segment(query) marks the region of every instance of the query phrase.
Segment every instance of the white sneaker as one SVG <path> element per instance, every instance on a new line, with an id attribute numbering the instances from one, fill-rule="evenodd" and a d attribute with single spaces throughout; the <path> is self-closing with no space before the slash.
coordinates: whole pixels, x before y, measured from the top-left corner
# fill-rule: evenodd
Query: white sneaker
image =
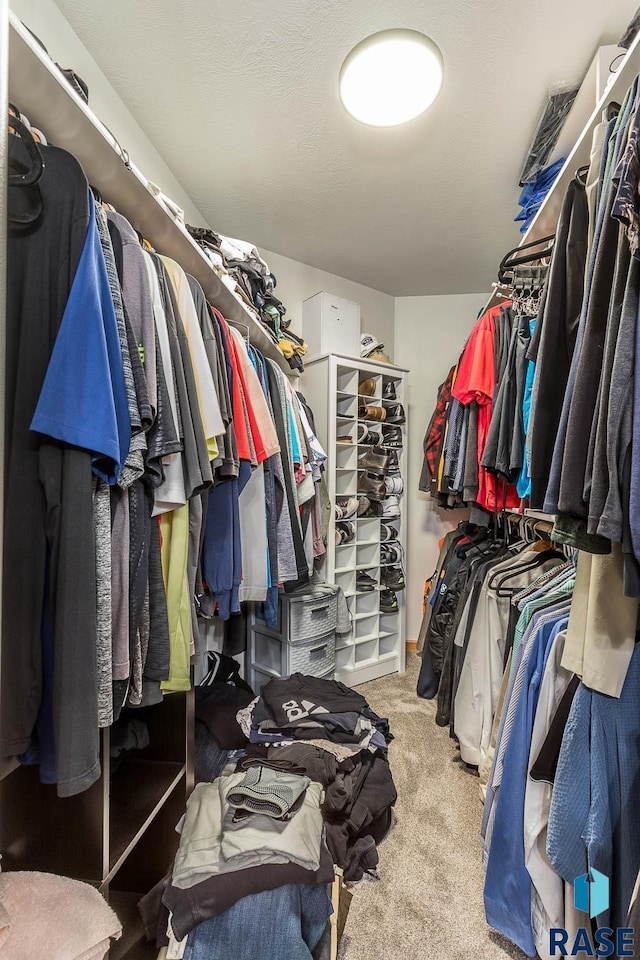
<path id="1" fill-rule="evenodd" d="M 398 495 L 403 493 L 404 486 L 402 477 L 385 477 L 385 486 L 387 494 L 391 494 Z"/>
<path id="2" fill-rule="evenodd" d="M 357 513 L 359 502 L 357 498 L 353 497 L 345 497 L 337 500 L 335 506 L 335 520 L 344 520 L 353 516 Z"/>
<path id="3" fill-rule="evenodd" d="M 399 519 L 401 515 L 399 500 L 397 495 L 389 495 L 382 502 L 382 509 L 381 520 L 386 521 Z"/>

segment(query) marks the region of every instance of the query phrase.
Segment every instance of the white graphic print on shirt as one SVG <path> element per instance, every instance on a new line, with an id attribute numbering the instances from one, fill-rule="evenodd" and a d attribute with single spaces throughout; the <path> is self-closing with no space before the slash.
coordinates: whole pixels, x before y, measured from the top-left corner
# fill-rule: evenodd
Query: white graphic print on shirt
<path id="1" fill-rule="evenodd" d="M 287 715 L 289 721 L 291 722 L 305 718 L 312 714 L 329 713 L 326 707 L 316 706 L 312 701 L 304 700 L 299 704 L 298 701 L 292 699 L 282 704 L 282 708 Z"/>

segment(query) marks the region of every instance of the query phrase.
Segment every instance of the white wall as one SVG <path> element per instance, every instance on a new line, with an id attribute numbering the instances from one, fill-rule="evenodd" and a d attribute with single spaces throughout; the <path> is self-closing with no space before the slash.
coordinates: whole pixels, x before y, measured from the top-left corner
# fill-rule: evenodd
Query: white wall
<path id="1" fill-rule="evenodd" d="M 428 496 L 417 491 L 423 455 L 423 436 L 435 405 L 437 389 L 458 357 L 481 309 L 486 301 L 487 293 L 477 294 L 397 298 L 395 305 L 395 363 L 408 369 L 408 474 L 405 481 L 404 507 L 406 511 L 408 536 L 406 567 L 407 591 L 407 640 L 417 640 L 422 615 L 421 610 L 424 581 L 433 571 L 439 550 L 438 541 L 464 514 L 459 511 L 443 511 L 436 507 Z"/>
<path id="2" fill-rule="evenodd" d="M 292 329 L 300 332 L 301 325 L 302 301 L 321 291 L 354 301 L 361 305 L 361 331 L 375 334 L 384 344 L 391 356 L 394 348 L 394 297 L 352 281 L 268 251 L 263 251 L 266 259 L 277 279 L 276 292 L 287 308 L 287 315 L 292 318 Z"/>

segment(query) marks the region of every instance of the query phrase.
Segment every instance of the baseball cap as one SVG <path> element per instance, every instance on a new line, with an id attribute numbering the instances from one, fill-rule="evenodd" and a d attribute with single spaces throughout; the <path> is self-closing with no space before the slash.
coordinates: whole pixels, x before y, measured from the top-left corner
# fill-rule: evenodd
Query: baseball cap
<path id="1" fill-rule="evenodd" d="M 374 350 L 381 350 L 384 348 L 384 344 L 373 335 L 369 333 L 365 333 L 361 335 L 361 358 L 367 358 Z"/>

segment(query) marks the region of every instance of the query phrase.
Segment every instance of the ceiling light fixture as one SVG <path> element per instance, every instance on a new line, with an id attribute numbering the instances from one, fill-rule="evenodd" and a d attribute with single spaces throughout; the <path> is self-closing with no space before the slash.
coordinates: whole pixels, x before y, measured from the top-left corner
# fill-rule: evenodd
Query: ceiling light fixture
<path id="1" fill-rule="evenodd" d="M 346 58 L 340 71 L 339 86 L 340 97 L 344 107 L 351 116 L 368 125 L 382 127 L 400 125 L 419 116 L 431 106 L 441 89 L 443 78 L 443 60 L 439 49 L 431 39 L 416 31 L 405 29 L 393 29 L 374 34 L 357 44 Z"/>

